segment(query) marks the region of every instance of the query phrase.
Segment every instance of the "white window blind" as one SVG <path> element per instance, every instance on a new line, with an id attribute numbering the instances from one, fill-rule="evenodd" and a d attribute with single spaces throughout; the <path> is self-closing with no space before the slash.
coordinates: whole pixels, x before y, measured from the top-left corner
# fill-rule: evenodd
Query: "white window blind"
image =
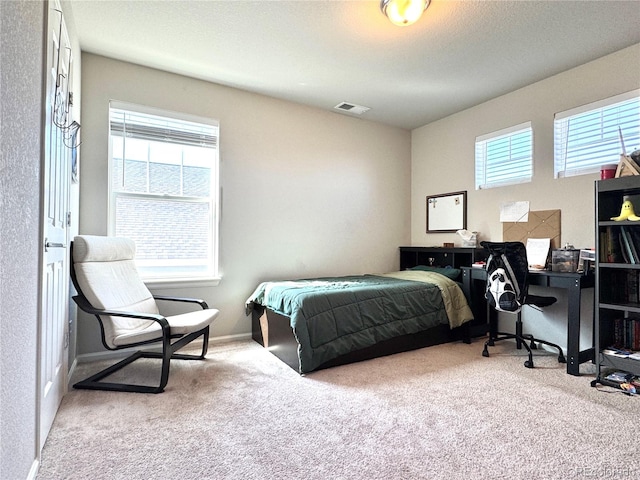
<path id="1" fill-rule="evenodd" d="M 136 264 L 144 278 L 151 281 L 213 279 L 217 277 L 217 253 L 218 143 L 219 129 L 216 121 L 113 102 L 110 106 L 110 201 L 109 234 L 131 238 L 136 242 Z"/>
<path id="2" fill-rule="evenodd" d="M 633 91 L 556 114 L 554 120 L 554 174 L 555 178 L 593 173 L 597 173 L 602 165 L 618 163 L 620 155 L 623 151 L 621 136 L 624 141 L 625 148 L 628 153 L 640 147 L 640 90 Z"/>
<path id="3" fill-rule="evenodd" d="M 477 137 L 475 144 L 475 175 L 476 189 L 483 189 L 527 182 L 531 181 L 533 170 L 533 137 L 531 121 Z"/>

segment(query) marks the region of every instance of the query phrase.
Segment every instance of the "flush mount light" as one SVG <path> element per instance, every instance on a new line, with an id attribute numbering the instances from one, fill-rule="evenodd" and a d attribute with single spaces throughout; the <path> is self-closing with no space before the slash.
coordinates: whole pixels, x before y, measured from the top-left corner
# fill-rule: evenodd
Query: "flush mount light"
<path id="1" fill-rule="evenodd" d="M 400 26 L 407 26 L 415 23 L 430 4 L 430 0 L 381 0 L 380 7 L 382 11 L 389 19 L 394 24 Z"/>

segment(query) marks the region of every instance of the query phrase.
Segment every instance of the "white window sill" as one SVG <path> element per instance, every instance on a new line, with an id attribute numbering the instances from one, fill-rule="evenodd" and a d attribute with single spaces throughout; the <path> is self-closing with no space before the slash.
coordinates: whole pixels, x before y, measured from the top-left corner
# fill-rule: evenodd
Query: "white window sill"
<path id="1" fill-rule="evenodd" d="M 143 279 L 146 286 L 150 289 L 161 289 L 184 288 L 214 287 L 219 285 L 222 277 L 209 277 L 205 278 L 149 278 Z"/>

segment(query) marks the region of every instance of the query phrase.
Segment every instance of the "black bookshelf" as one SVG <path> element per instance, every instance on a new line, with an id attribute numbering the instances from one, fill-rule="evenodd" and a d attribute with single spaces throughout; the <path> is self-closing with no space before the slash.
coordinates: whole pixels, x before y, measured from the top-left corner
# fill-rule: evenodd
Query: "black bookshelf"
<path id="1" fill-rule="evenodd" d="M 595 361 L 597 369 L 597 376 L 592 385 L 600 384 L 619 387 L 620 383 L 607 378 L 612 371 L 624 372 L 633 376 L 640 377 L 640 357 L 632 354 L 640 351 L 640 221 L 625 219 L 616 221 L 612 218 L 620 216 L 623 202 L 629 200 L 640 215 L 640 175 L 617 178 L 597 181 L 595 186 L 596 240 L 595 318 L 594 333 Z M 627 356 L 627 352 L 632 352 L 631 356 Z"/>

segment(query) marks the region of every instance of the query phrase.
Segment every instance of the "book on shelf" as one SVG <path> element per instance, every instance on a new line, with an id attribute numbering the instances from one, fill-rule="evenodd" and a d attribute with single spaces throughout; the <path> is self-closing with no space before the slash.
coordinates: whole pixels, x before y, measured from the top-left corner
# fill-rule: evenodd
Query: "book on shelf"
<path id="1" fill-rule="evenodd" d="M 610 226 L 608 226 L 600 232 L 600 237 L 599 241 L 600 249 L 600 258 L 602 262 L 611 263 L 616 263 L 622 261 L 622 257 L 620 245 L 620 241 L 617 229 Z"/>
<path id="2" fill-rule="evenodd" d="M 636 270 L 631 270 L 627 272 L 626 295 L 626 302 L 631 303 L 638 303 L 640 299 L 639 288 L 640 288 L 640 284 L 638 276 L 639 272 Z"/>
<path id="3" fill-rule="evenodd" d="M 620 246 L 620 251 L 622 258 L 623 263 L 634 263 L 634 259 L 631 257 L 627 238 L 621 227 L 618 239 Z"/>
<path id="4" fill-rule="evenodd" d="M 605 348 L 602 353 L 611 356 L 622 358 L 628 358 L 633 352 L 629 350 L 619 348 L 612 346 Z"/>
<path id="5" fill-rule="evenodd" d="M 610 356 L 620 358 L 624 358 L 632 360 L 640 361 L 640 351 L 635 351 L 627 349 L 618 348 L 613 346 L 611 346 L 602 350 L 602 354 Z"/>
<path id="6" fill-rule="evenodd" d="M 599 238 L 600 250 L 599 252 L 601 261 L 607 263 L 619 263 L 640 264 L 640 229 L 623 225 L 618 226 L 608 226 L 600 231 Z"/>
<path id="7" fill-rule="evenodd" d="M 640 228 L 628 226 L 624 228 L 627 231 L 628 235 L 631 240 L 634 247 L 637 252 L 640 253 Z"/>
<path id="8" fill-rule="evenodd" d="M 602 273 L 600 285 L 600 299 L 601 303 L 625 304 L 634 304 L 640 307 L 640 270 L 636 269 L 616 269 L 614 270 L 608 270 Z"/>
<path id="9" fill-rule="evenodd" d="M 621 249 L 622 255 L 626 263 L 634 264 L 638 264 L 640 262 L 634 240 L 631 234 L 625 226 L 620 226 L 620 239 Z"/>
<path id="10" fill-rule="evenodd" d="M 609 371 L 603 378 L 614 386 L 623 390 L 627 393 L 632 395 L 637 393 L 640 386 L 640 377 L 631 373 L 623 371 Z"/>
<path id="11" fill-rule="evenodd" d="M 623 383 L 631 381 L 634 377 L 634 375 L 627 372 L 619 371 L 614 371 L 607 374 L 604 378 L 610 382 L 619 383 Z"/>
<path id="12" fill-rule="evenodd" d="M 612 349 L 627 350 L 634 352 L 640 351 L 640 318 L 620 318 L 620 317 L 613 320 L 613 346 L 607 347 Z"/>

